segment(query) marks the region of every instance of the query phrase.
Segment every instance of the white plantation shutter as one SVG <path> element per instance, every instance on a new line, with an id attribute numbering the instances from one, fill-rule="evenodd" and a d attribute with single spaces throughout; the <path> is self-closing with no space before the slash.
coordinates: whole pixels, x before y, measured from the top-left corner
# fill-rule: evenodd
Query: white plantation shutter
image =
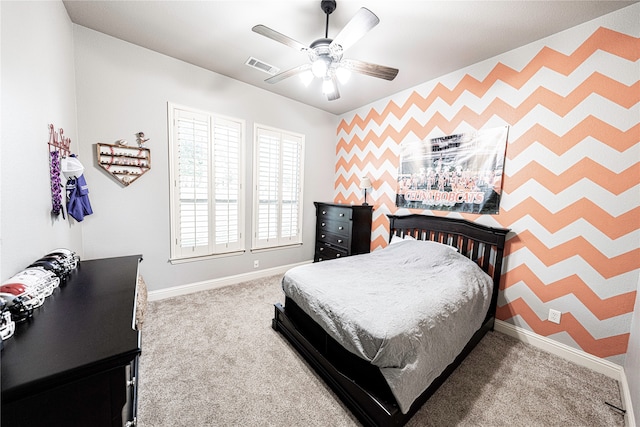
<path id="1" fill-rule="evenodd" d="M 278 135 L 267 131 L 264 131 L 258 135 L 259 140 L 256 159 L 257 163 L 257 185 L 258 207 L 257 211 L 258 219 L 256 226 L 256 230 L 258 235 L 258 240 L 265 242 L 275 242 L 278 236 L 278 199 L 280 175 L 279 173 L 280 153 L 280 144 Z"/>
<path id="2" fill-rule="evenodd" d="M 241 172 L 242 168 L 241 159 L 242 127 L 240 123 L 215 117 L 213 134 L 214 140 L 213 148 L 214 170 L 215 218 L 215 252 L 223 252 L 242 249 L 241 240 L 241 213 L 240 209 L 241 193 Z"/>
<path id="3" fill-rule="evenodd" d="M 282 198 L 281 221 L 281 238 L 290 241 L 295 241 L 299 240 L 301 224 L 299 223 L 300 213 L 301 178 L 300 169 L 301 155 L 302 146 L 300 138 L 292 138 L 288 135 L 283 135 L 282 148 Z"/>
<path id="4" fill-rule="evenodd" d="M 208 113 L 170 105 L 169 109 L 171 128 L 171 158 L 172 246 L 172 259 L 203 256 L 243 250 L 243 243 L 241 233 L 243 226 L 242 186 L 241 182 L 243 166 L 242 146 L 243 142 L 243 122 L 214 116 Z"/>
<path id="5" fill-rule="evenodd" d="M 178 170 L 177 181 L 179 199 L 178 204 L 178 244 L 181 254 L 198 255 L 209 253 L 209 221 L 210 201 L 208 196 L 209 158 L 209 120 L 207 116 L 177 109 L 175 119 L 175 129 L 176 133 Z"/>
<path id="6" fill-rule="evenodd" d="M 254 132 L 255 137 L 254 176 L 255 181 L 254 216 L 254 224 L 255 230 L 253 242 L 253 248 L 262 248 L 301 243 L 302 195 L 302 182 L 303 136 L 260 126 L 256 126 Z"/>

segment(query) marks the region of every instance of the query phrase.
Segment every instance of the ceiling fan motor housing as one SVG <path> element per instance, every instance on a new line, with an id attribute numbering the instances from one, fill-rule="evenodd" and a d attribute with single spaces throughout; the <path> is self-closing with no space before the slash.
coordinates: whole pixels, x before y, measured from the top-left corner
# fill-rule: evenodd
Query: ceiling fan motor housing
<path id="1" fill-rule="evenodd" d="M 322 0 L 321 3 L 321 8 L 324 12 L 326 14 L 331 14 L 336 8 L 336 1 L 334 0 Z"/>
<path id="2" fill-rule="evenodd" d="M 326 71 L 330 68 L 336 68 L 337 64 L 339 64 L 342 58 L 342 48 L 338 45 L 331 45 L 333 40 L 328 38 L 321 38 L 316 40 L 310 45 L 309 58 L 312 63 L 321 60 L 326 63 L 325 71 L 320 74 L 316 73 L 316 77 L 320 77 L 326 75 Z"/>

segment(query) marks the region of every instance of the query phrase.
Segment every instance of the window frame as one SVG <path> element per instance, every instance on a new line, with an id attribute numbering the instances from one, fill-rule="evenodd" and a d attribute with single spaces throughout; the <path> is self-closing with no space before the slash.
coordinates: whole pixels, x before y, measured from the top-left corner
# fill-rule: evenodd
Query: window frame
<path id="1" fill-rule="evenodd" d="M 305 135 L 298 133 L 261 124 L 254 123 L 253 142 L 253 186 L 252 245 L 252 251 L 268 250 L 303 244 L 303 225 L 304 167 Z M 283 166 L 283 158 L 281 152 L 283 141 L 287 138 L 295 141 L 298 146 L 298 169 L 297 180 L 298 184 L 297 199 L 297 233 L 291 238 L 282 235 L 282 209 L 283 205 L 282 188 L 282 179 L 279 179 L 278 186 L 279 193 L 277 203 L 277 235 L 275 239 L 259 239 L 260 227 L 260 170 L 259 154 L 260 146 L 260 138 L 263 133 L 280 136 L 280 147 L 278 171 L 281 177 Z"/>
<path id="2" fill-rule="evenodd" d="M 246 162 L 245 148 L 246 144 L 246 124 L 244 120 L 169 102 L 167 106 L 168 110 L 170 212 L 170 262 L 175 263 L 240 254 L 245 252 L 245 220 L 246 186 L 244 186 Z M 192 115 L 206 120 L 208 126 L 207 133 L 207 216 L 208 227 L 207 234 L 207 243 L 203 245 L 181 246 L 180 186 L 178 122 L 181 111 L 185 116 Z M 215 152 L 215 142 L 216 126 L 224 126 L 224 123 L 231 123 L 239 131 L 237 177 L 238 192 L 237 221 L 237 240 L 230 243 L 216 243 L 216 231 Z"/>

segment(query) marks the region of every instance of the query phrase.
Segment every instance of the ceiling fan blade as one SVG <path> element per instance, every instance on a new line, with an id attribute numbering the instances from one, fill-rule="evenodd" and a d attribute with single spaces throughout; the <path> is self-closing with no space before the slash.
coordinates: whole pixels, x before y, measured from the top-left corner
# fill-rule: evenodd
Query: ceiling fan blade
<path id="1" fill-rule="evenodd" d="M 398 69 L 352 59 L 343 59 L 340 64 L 342 66 L 354 72 L 366 75 L 391 81 L 395 78 L 399 71 Z"/>
<path id="2" fill-rule="evenodd" d="M 299 51 L 307 51 L 308 47 L 297 41 L 274 30 L 270 28 L 260 24 L 253 27 L 252 30 L 257 33 L 269 38 L 285 45 L 293 48 Z"/>
<path id="3" fill-rule="evenodd" d="M 333 84 L 333 89 L 332 91 L 327 93 L 327 99 L 330 101 L 336 100 L 340 98 L 340 93 L 339 93 L 337 77 L 334 75 L 332 75 L 331 80 L 332 86 Z"/>
<path id="4" fill-rule="evenodd" d="M 285 79 L 311 69 L 311 64 L 304 64 L 297 67 L 284 71 L 269 78 L 264 81 L 268 83 L 273 84 L 280 82 Z"/>
<path id="5" fill-rule="evenodd" d="M 366 8 L 362 7 L 337 35 L 331 44 L 332 48 L 335 45 L 340 45 L 343 51 L 349 48 L 369 31 L 379 23 L 379 18 L 372 12 Z"/>

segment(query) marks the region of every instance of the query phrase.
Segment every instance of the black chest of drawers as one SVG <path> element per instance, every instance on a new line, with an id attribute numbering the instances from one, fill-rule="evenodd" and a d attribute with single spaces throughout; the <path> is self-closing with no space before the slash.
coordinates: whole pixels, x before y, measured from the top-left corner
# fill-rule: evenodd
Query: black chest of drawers
<path id="1" fill-rule="evenodd" d="M 314 262 L 321 261 L 370 252 L 372 219 L 372 206 L 350 205 L 315 202 L 316 210 L 316 238 Z"/>
<path id="2" fill-rule="evenodd" d="M 1 427 L 113 427 L 134 426 L 136 415 L 138 358 L 141 352 L 140 332 L 134 328 L 138 267 L 141 257 L 137 255 L 116 258 L 82 261 L 66 283 L 56 290 L 34 314 L 31 322 L 17 326 L 14 336 L 5 341 L 1 356 L 1 376 L 2 396 Z"/>

